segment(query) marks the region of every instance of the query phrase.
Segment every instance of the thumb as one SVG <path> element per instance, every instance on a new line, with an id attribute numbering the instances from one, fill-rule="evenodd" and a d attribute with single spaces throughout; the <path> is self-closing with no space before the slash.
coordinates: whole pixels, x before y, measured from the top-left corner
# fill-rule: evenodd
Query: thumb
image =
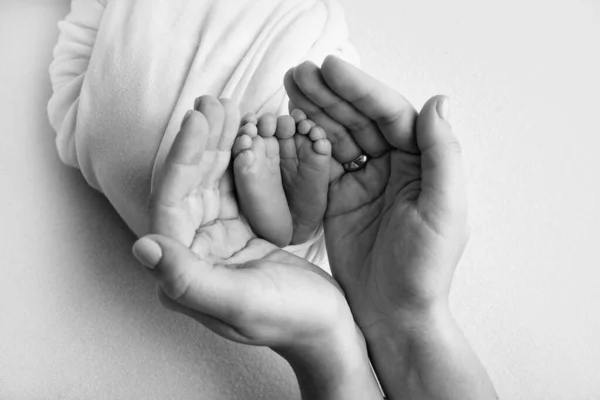
<path id="1" fill-rule="evenodd" d="M 419 199 L 420 206 L 425 210 L 431 210 L 437 216 L 454 217 L 458 215 L 466 215 L 466 209 L 467 205 L 460 144 L 454 134 L 448 121 L 449 99 L 444 96 L 435 96 L 426 102 L 417 119 L 416 129 L 417 135 L 417 144 L 421 153 L 421 169 L 422 173 L 421 192 Z"/>
<path id="2" fill-rule="evenodd" d="M 199 257 L 191 250 L 176 240 L 160 235 L 148 235 L 138 240 L 133 247 L 133 252 L 136 258 L 149 270 L 156 279 L 160 288 L 168 297 L 193 310 L 222 319 L 229 319 L 239 309 L 240 295 L 244 292 L 239 290 L 240 283 L 233 270 L 217 265 Z"/>

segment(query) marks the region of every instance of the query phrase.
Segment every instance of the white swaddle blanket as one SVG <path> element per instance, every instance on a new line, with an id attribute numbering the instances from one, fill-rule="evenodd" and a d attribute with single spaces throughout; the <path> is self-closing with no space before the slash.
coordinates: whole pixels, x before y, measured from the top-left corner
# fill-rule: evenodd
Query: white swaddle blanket
<path id="1" fill-rule="evenodd" d="M 232 98 L 240 104 L 241 112 L 287 114 L 287 99 L 283 86 L 283 76 L 287 69 L 308 59 L 320 65 L 327 54 L 335 54 L 354 63 L 359 59 L 349 44 L 342 9 L 332 0 L 73 0 L 71 13 L 58 24 L 61 32 L 50 70 L 53 92 L 48 108 L 50 121 L 57 134 L 56 142 L 60 158 L 67 164 L 80 169 L 88 183 L 106 196 L 131 229 L 140 237 L 149 231 L 147 204 L 153 177 L 162 164 L 186 111 L 192 107 L 195 98 L 203 94 Z M 324 246 L 321 240 L 301 248 L 292 250 L 318 263 L 323 262 Z"/>

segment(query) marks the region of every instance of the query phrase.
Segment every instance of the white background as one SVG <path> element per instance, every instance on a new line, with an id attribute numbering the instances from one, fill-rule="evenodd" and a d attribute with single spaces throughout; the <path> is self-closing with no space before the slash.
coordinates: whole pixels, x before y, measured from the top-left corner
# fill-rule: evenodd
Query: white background
<path id="1" fill-rule="evenodd" d="M 419 108 L 432 94 L 445 93 L 451 97 L 451 120 L 463 144 L 471 207 L 472 239 L 456 275 L 452 298 L 455 315 L 489 370 L 502 399 L 584 400 L 600 398 L 600 243 L 600 161 L 598 157 L 600 102 L 600 2 L 593 0 L 518 1 L 436 0 L 422 1 L 344 0 L 352 39 L 362 56 L 364 69 L 401 91 Z M 156 302 L 153 284 L 129 254 L 134 238 L 102 196 L 88 187 L 78 172 L 59 163 L 45 110 L 50 93 L 47 71 L 57 34 L 56 22 L 68 12 L 69 1 L 34 0 L 0 1 L 0 290 L 0 399 L 278 399 L 299 397 L 288 365 L 265 349 L 248 348 L 221 340 L 197 324 L 164 310 Z"/>

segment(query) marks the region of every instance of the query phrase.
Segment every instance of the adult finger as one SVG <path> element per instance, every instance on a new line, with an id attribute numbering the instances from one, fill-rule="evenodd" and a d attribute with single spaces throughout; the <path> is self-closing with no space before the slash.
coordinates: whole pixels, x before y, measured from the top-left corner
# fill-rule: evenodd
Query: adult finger
<path id="1" fill-rule="evenodd" d="M 216 150 L 220 142 L 225 121 L 225 112 L 221 103 L 215 96 L 205 95 L 196 99 L 195 105 L 195 109 L 203 114 L 208 122 L 209 130 L 209 137 L 207 146 L 207 150 Z"/>
<path id="2" fill-rule="evenodd" d="M 324 80 L 334 93 L 347 101 L 369 118 L 375 121 L 388 142 L 394 147 L 407 152 L 416 153 L 417 149 L 414 132 L 414 126 L 416 119 L 417 113 L 413 106 L 399 93 L 352 65 L 335 56 L 328 56 L 322 64 L 321 71 Z"/>
<path id="3" fill-rule="evenodd" d="M 183 232 L 176 226 L 183 219 L 188 218 L 186 197 L 200 186 L 204 178 L 199 172 L 199 165 L 205 150 L 209 135 L 208 125 L 204 116 L 196 111 L 191 111 L 184 119 L 181 130 L 176 137 L 167 156 L 151 194 L 149 206 L 152 224 L 151 232 L 166 235 L 177 239 L 185 243 L 189 241 L 193 232 Z"/>
<path id="4" fill-rule="evenodd" d="M 358 110 L 350 103 L 333 92 L 325 82 L 321 74 L 320 68 L 310 61 L 306 61 L 295 68 L 293 76 L 296 83 L 306 97 L 322 109 L 326 114 L 349 130 L 356 143 L 369 155 L 373 157 L 377 157 L 389 150 L 390 145 L 383 136 L 375 122 Z"/>
<path id="5" fill-rule="evenodd" d="M 240 122 L 240 115 L 239 106 L 233 101 L 229 99 L 223 98 L 219 100 L 223 107 L 224 113 L 224 120 L 222 132 L 218 145 L 218 150 L 227 151 L 231 149 L 237 134 Z"/>
<path id="6" fill-rule="evenodd" d="M 311 120 L 324 129 L 327 135 L 327 139 L 331 142 L 333 157 L 342 163 L 348 162 L 359 156 L 363 152 L 357 144 L 348 130 L 338 122 L 334 120 L 329 116 L 318 106 L 305 96 L 301 89 L 298 86 L 294 79 L 294 69 L 290 69 L 286 74 L 284 78 L 284 85 L 291 102 L 297 108 L 303 111 Z"/>
<path id="7" fill-rule="evenodd" d="M 418 118 L 416 127 L 417 133 L 417 141 L 421 156 L 422 181 L 419 201 L 438 216 L 463 217 L 466 212 L 466 197 L 460 144 L 453 132 L 448 121 L 448 98 L 443 96 L 435 96 L 426 102 Z"/>
<path id="8" fill-rule="evenodd" d="M 160 235 L 149 235 L 140 239 L 134 244 L 133 252 L 136 257 L 153 275 L 162 291 L 170 298 L 187 307 L 202 313 L 224 321 L 235 321 L 246 303 L 245 292 L 235 274 L 235 270 L 212 264 L 202 259 L 181 243 L 173 239 Z"/>

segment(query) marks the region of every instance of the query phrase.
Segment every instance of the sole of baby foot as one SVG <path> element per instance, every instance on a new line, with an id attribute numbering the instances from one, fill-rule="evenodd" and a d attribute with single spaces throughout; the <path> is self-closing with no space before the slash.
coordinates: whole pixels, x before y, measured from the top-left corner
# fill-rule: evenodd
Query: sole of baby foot
<path id="1" fill-rule="evenodd" d="M 292 220 L 282 183 L 278 141 L 274 136 L 276 129 L 276 117 L 272 114 L 267 114 L 258 119 L 251 115 L 244 116 L 238 136 L 233 144 L 232 153 L 234 158 L 233 169 L 239 206 L 243 214 L 248 220 L 253 231 L 260 237 L 280 247 L 288 245 L 292 237 Z"/>
<path id="2" fill-rule="evenodd" d="M 311 239 L 316 233 L 323 219 L 327 206 L 327 200 L 331 159 L 331 144 L 326 138 L 325 131 L 306 118 L 300 110 L 294 110 L 290 116 L 281 116 L 278 120 L 276 136 L 279 141 L 279 149 L 282 181 L 290 210 L 294 228 L 291 244 L 301 244 Z"/>

